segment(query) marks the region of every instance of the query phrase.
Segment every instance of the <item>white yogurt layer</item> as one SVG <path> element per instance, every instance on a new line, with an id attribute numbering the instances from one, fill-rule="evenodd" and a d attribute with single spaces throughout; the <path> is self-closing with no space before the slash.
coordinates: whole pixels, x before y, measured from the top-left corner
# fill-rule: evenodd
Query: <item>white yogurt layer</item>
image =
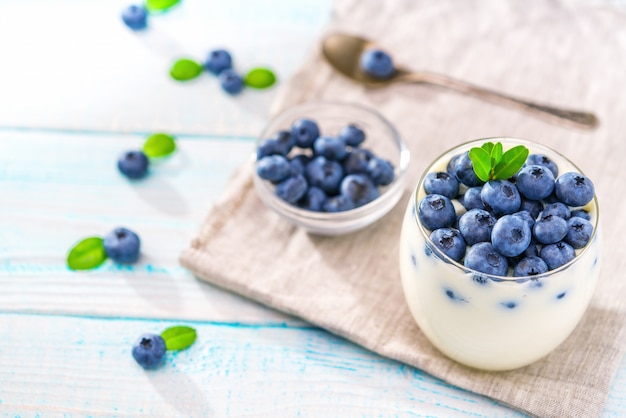
<path id="1" fill-rule="evenodd" d="M 412 315 L 423 332 L 435 346 L 447 356 L 468 366 L 489 370 L 509 370 L 529 364 L 550 353 L 569 336 L 581 319 L 593 294 L 599 273 L 601 242 L 597 204 L 595 199 L 583 208 L 590 214 L 596 233 L 585 248 L 578 250 L 576 258 L 565 266 L 533 278 L 491 277 L 468 270 L 461 265 L 450 260 L 445 261 L 432 250 L 435 246 L 427 239 L 429 232 L 420 228 L 415 205 L 425 195 L 420 181 L 405 213 L 400 242 L 400 270 L 405 296 Z M 462 145 L 441 157 L 427 171 L 444 171 L 450 158 L 488 140 L 503 143 L 505 150 L 520 143 L 527 146 L 531 153 L 545 154 L 558 165 L 559 174 L 571 171 L 581 172 L 573 164 L 554 151 L 534 143 L 507 138 L 493 138 Z M 464 210 L 461 205 L 455 205 L 459 214 Z"/>

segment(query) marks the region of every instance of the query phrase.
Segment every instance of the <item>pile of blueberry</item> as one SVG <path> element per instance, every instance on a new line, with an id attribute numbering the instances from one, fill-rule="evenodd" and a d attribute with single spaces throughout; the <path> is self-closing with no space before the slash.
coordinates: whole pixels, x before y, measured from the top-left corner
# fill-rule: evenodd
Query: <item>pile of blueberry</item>
<path id="1" fill-rule="evenodd" d="M 337 212 L 350 210 L 368 203 L 380 196 L 380 187 L 389 185 L 393 182 L 395 175 L 392 163 L 376 156 L 373 152 L 361 146 L 366 137 L 365 132 L 355 124 L 348 124 L 342 128 L 336 136 L 321 135 L 318 124 L 309 118 L 302 118 L 293 122 L 289 130 L 281 130 L 272 137 L 261 142 L 257 150 L 256 171 L 259 177 L 275 185 L 275 194 L 285 201 L 304 209 L 319 212 Z"/>
<path id="2" fill-rule="evenodd" d="M 507 180 L 491 180 L 485 183 L 479 180 L 474 171 L 472 162 L 466 152 L 453 157 L 448 164 L 446 172 L 431 172 L 424 179 L 424 190 L 427 194 L 418 204 L 417 212 L 421 223 L 431 232 L 430 239 L 438 250 L 469 268 L 489 275 L 502 276 L 512 275 L 516 277 L 538 275 L 557 268 L 571 261 L 576 255 L 576 249 L 585 247 L 593 234 L 593 226 L 590 221 L 590 215 L 582 208 L 594 198 L 594 186 L 591 180 L 580 173 L 570 172 L 559 175 L 557 165 L 545 155 L 531 154 L 516 175 Z M 456 198 L 464 208 L 464 213 L 457 217 L 453 202 Z"/>

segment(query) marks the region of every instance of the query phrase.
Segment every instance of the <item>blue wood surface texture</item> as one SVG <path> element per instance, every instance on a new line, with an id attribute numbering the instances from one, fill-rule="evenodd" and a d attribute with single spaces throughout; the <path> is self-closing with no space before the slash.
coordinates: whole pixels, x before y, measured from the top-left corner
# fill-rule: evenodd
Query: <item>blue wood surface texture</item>
<path id="1" fill-rule="evenodd" d="M 214 45 L 234 46 L 244 67 L 265 60 L 284 78 L 292 73 L 330 17 L 330 1 L 184 1 L 178 9 L 154 19 L 153 34 L 137 35 L 128 31 L 119 23 L 119 11 L 129 3 L 68 0 L 53 1 L 6 1 L 0 4 L 0 36 L 13 42 L 0 42 L 0 55 L 13 61 L 0 70 L 0 153 L 0 417 L 102 417 L 306 416 L 519 417 L 524 415 L 484 397 L 455 388 L 416 369 L 379 356 L 299 320 L 199 281 L 177 264 L 178 253 L 188 245 L 211 206 L 219 199 L 232 172 L 249 158 L 275 92 L 248 92 L 236 99 L 223 94 L 209 75 L 188 86 L 167 79 L 167 53 L 182 49 L 198 56 Z M 80 238 L 104 234 L 118 225 L 136 230 L 142 239 L 142 256 L 137 264 L 122 267 L 109 261 L 92 272 L 72 272 L 64 265 L 67 252 Z M 130 356 L 132 344 L 142 332 L 157 332 L 176 324 L 192 325 L 198 332 L 197 342 L 187 350 L 168 353 L 163 368 L 145 372 Z M 148 179 L 131 182 L 119 174 L 114 164 L 121 151 L 140 148 L 148 133 L 163 130 L 176 135 L 178 150 L 171 158 L 153 166 Z M 604 416 L 615 417 L 626 415 L 626 361 L 614 382 Z M 75 71 L 90 71 L 72 78 L 61 69 L 60 58 Z"/>

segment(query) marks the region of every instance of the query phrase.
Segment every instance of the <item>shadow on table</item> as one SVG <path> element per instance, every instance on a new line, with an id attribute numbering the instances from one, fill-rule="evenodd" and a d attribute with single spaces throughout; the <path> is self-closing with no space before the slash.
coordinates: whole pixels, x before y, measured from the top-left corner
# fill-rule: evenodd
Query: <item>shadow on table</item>
<path id="1" fill-rule="evenodd" d="M 182 299 L 175 281 L 176 279 L 170 274 L 166 272 L 154 271 L 150 271 L 149 266 L 158 266 L 158 262 L 145 254 L 141 254 L 139 261 L 141 264 L 147 266 L 148 274 L 133 272 L 125 272 L 121 275 L 129 286 L 143 299 L 152 305 L 161 309 L 174 312 L 178 312 L 182 304 Z M 164 298 L 162 295 L 168 295 Z"/>
<path id="2" fill-rule="evenodd" d="M 146 202 L 161 212 L 171 215 L 184 215 L 189 212 L 189 208 L 184 198 L 175 187 L 169 183 L 157 173 L 153 174 L 142 180 L 145 182 L 144 187 L 134 187 L 133 190 Z"/>
<path id="3" fill-rule="evenodd" d="M 163 369 L 156 372 L 150 371 L 145 371 L 151 383 L 165 401 L 179 412 L 183 416 L 214 416 L 214 414 L 204 392 L 196 383 L 185 374 L 175 370 L 171 370 L 165 374 Z"/>

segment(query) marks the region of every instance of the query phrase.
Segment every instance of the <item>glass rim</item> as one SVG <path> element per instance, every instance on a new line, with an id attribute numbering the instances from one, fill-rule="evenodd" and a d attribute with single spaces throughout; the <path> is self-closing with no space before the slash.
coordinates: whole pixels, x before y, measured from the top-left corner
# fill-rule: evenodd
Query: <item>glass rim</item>
<path id="1" fill-rule="evenodd" d="M 437 256 L 447 263 L 461 270 L 465 273 L 499 282 L 515 282 L 519 283 L 546 278 L 565 270 L 577 262 L 587 251 L 596 238 L 598 232 L 598 228 L 600 217 L 600 211 L 597 196 L 595 192 L 592 200 L 595 211 L 595 217 L 593 225 L 593 232 L 587 244 L 582 248 L 579 251 L 572 260 L 554 269 L 538 275 L 522 276 L 499 276 L 482 272 L 468 267 L 453 259 L 438 249 L 430 238 L 430 232 L 421 223 L 417 212 L 419 191 L 422 187 L 426 177 L 431 170 L 433 166 L 448 154 L 452 154 L 456 150 L 465 148 L 471 145 L 489 141 L 513 142 L 519 144 L 542 149 L 554 154 L 563 159 L 580 173 L 584 175 L 584 173 L 576 164 L 559 152 L 548 146 L 530 140 L 514 137 L 502 136 L 500 137 L 489 137 L 470 140 L 466 141 L 446 150 L 435 158 L 424 170 L 412 195 L 413 202 L 415 209 L 414 221 L 428 246 Z"/>

